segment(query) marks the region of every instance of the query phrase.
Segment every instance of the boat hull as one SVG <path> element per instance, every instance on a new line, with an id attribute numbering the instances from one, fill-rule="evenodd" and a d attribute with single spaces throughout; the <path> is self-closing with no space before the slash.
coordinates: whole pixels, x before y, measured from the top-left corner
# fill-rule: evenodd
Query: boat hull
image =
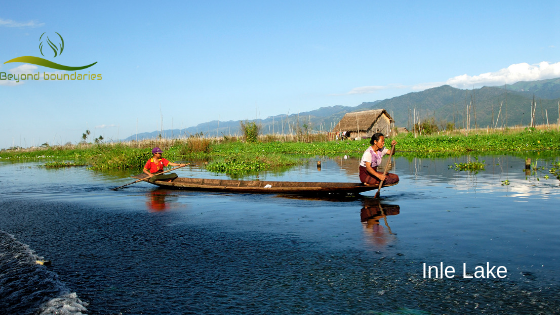
<path id="1" fill-rule="evenodd" d="M 248 181 L 236 180 L 214 179 L 190 178 L 177 178 L 171 182 L 163 181 L 155 181 L 152 184 L 162 187 L 169 188 L 204 191 L 225 192 L 256 193 L 282 193 L 286 194 L 329 193 L 359 193 L 371 190 L 375 190 L 379 186 L 367 186 L 361 183 L 327 182 L 299 182 L 277 181 Z M 382 186 L 385 187 L 395 185 L 391 184 Z"/>

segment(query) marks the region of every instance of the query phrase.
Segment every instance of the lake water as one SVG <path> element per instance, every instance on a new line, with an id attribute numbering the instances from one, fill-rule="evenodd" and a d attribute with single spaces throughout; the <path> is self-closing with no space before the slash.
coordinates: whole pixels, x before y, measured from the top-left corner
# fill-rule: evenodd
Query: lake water
<path id="1" fill-rule="evenodd" d="M 0 163 L 0 314 L 212 314 L 367 314 L 514 313 L 547 314 L 560 313 L 560 181 L 554 177 L 544 178 L 548 168 L 536 175 L 524 173 L 524 159 L 510 156 L 482 156 L 487 169 L 476 174 L 449 169 L 449 165 L 471 159 L 466 157 L 444 159 L 395 159 L 393 172 L 401 176 L 399 185 L 382 189 L 380 200 L 373 199 L 375 190 L 356 197 L 315 197 L 194 192 L 160 189 L 144 182 L 116 191 L 110 189 L 132 181 L 128 173 L 105 174 L 80 168 L 50 170 L 40 167 L 40 163 Z M 259 174 L 261 180 L 356 182 L 358 160 L 341 158 L 323 159 L 320 171 L 316 166 L 317 158 L 282 173 Z M 179 176 L 215 178 L 220 177 L 195 167 L 179 170 Z M 555 158 L 537 160 L 538 166 L 548 166 Z M 40 258 L 52 261 L 49 267 L 34 264 Z M 449 272 L 436 278 L 435 267 L 440 271 L 442 264 Z M 496 274 L 501 265 L 508 273 Z M 424 275 L 424 263 L 431 276 Z"/>

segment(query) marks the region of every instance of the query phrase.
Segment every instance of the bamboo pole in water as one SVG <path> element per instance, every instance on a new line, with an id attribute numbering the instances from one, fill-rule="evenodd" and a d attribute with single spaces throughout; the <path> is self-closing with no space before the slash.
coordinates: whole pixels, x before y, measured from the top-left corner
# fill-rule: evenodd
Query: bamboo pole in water
<path id="1" fill-rule="evenodd" d="M 499 110 L 496 121 L 495 125 L 495 129 L 498 125 L 498 123 L 501 112 L 502 107 L 503 103 L 504 102 L 501 102 Z"/>
<path id="2" fill-rule="evenodd" d="M 356 137 L 359 137 L 359 124 L 358 119 L 358 115 L 356 112 L 356 118 L 357 128 L 357 132 Z"/>
<path id="3" fill-rule="evenodd" d="M 474 113 L 474 117 L 475 129 L 479 128 L 478 127 L 477 123 L 476 108 L 476 103 L 474 87 L 473 88 L 472 95 L 473 109 Z"/>
<path id="4" fill-rule="evenodd" d="M 531 100 L 530 116 L 530 122 L 529 126 L 532 127 L 533 125 L 533 107 L 534 99 L 532 102 Z"/>
<path id="5" fill-rule="evenodd" d="M 492 118 L 491 122 L 495 121 L 494 120 L 494 107 L 492 102 Z"/>
<path id="6" fill-rule="evenodd" d="M 507 111 L 507 84 L 505 84 L 505 106 L 506 104 L 505 111 L 505 126 L 507 129 L 508 124 L 507 119 L 508 118 Z"/>

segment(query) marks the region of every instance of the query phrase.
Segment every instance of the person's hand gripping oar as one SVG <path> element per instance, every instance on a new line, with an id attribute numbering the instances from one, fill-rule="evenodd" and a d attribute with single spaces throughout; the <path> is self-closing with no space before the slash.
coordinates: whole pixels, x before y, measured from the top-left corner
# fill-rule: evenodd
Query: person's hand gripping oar
<path id="1" fill-rule="evenodd" d="M 131 183 L 126 184 L 122 186 L 114 188 L 111 189 L 115 191 L 122 188 L 139 182 L 149 180 L 150 177 L 149 176 L 138 180 Z M 189 163 L 171 169 L 160 173 L 158 175 L 170 172 L 183 167 L 190 165 L 190 163 Z"/>
<path id="2" fill-rule="evenodd" d="M 393 154 L 395 150 L 395 146 L 396 145 L 392 144 L 391 152 L 389 158 L 389 160 L 383 174 L 384 175 L 384 179 L 380 181 L 377 193 L 376 193 L 374 198 L 379 198 L 380 196 L 380 190 L 382 186 L 389 168 L 390 167 L 388 167 L 391 160 Z"/>

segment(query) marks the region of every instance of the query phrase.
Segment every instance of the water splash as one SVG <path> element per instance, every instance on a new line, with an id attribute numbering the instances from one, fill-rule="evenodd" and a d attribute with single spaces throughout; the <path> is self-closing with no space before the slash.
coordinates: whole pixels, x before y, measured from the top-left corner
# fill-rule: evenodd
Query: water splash
<path id="1" fill-rule="evenodd" d="M 87 303 L 83 302 L 60 281 L 57 274 L 49 270 L 44 266 L 35 263 L 43 257 L 37 256 L 28 246 L 19 242 L 11 235 L 0 230 L 0 309 L 7 314 L 37 314 L 48 315 L 53 314 L 76 315 L 82 314 L 87 311 Z"/>

